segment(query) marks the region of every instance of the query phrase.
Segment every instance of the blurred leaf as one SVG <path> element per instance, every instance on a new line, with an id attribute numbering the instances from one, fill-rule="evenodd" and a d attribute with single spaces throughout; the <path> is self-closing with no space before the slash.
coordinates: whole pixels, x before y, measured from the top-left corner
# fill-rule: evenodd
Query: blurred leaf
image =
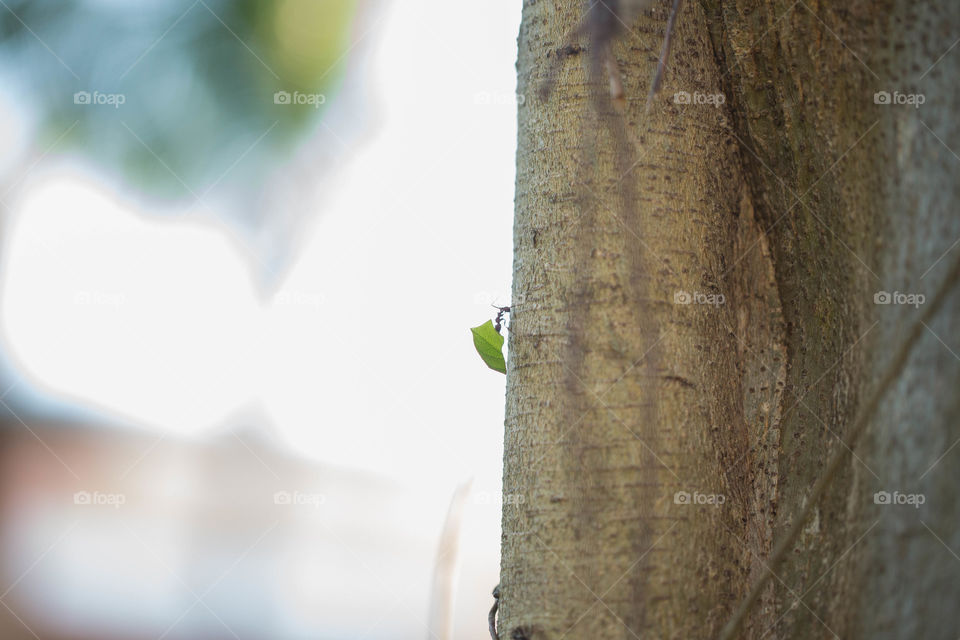
<path id="1" fill-rule="evenodd" d="M 350 24 L 355 8 L 355 0 L 282 0 L 276 4 L 269 21 L 265 20 L 260 24 L 271 26 L 270 39 L 274 42 L 270 49 L 276 63 L 277 72 L 294 83 L 296 88 L 306 89 L 324 84 L 324 79 L 336 66 L 349 45 L 349 30 L 343 27 Z"/>
<path id="2" fill-rule="evenodd" d="M 146 195 L 193 200 L 205 198 L 213 189 L 247 193 L 259 187 L 295 142 L 303 139 L 320 118 L 337 87 L 346 56 L 357 0 L 104 0 L 61 0 L 54 2 L 7 0 L 0 9 L 0 69 L 17 83 L 3 88 L 40 121 L 44 148 L 56 140 L 55 153 L 71 149 L 109 173 L 118 175 Z M 90 102 L 77 102 L 74 94 L 91 94 Z"/>
<path id="3" fill-rule="evenodd" d="M 494 370 L 506 374 L 506 365 L 502 349 L 504 342 L 504 338 L 496 330 L 492 321 L 489 320 L 478 327 L 470 328 L 473 335 L 474 344 L 479 354 L 488 367 Z"/>

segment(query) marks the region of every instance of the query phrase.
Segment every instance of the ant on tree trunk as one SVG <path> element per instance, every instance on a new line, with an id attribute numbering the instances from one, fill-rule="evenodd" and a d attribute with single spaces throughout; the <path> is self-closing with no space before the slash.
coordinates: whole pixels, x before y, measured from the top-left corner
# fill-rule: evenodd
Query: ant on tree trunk
<path id="1" fill-rule="evenodd" d="M 495 305 L 491 305 L 499 311 L 494 322 L 494 326 L 495 330 L 499 333 L 501 332 L 502 325 L 505 313 L 510 313 L 512 307 L 508 306 L 499 307 Z"/>

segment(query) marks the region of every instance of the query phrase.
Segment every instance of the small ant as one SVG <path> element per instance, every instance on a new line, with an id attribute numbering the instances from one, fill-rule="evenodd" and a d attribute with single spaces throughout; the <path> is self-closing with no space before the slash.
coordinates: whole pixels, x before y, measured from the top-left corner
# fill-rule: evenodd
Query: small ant
<path id="1" fill-rule="evenodd" d="M 494 328 L 500 334 L 502 325 L 504 318 L 504 314 L 510 313 L 512 307 L 508 306 L 501 307 L 494 305 L 490 305 L 499 311 L 494 322 Z"/>

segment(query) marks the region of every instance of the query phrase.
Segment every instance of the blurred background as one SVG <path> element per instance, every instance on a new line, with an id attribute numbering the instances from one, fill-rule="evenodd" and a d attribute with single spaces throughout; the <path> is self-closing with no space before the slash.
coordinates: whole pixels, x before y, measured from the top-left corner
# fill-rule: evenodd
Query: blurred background
<path id="1" fill-rule="evenodd" d="M 509 305 L 516 107 L 514 62 L 521 0 L 474 3 L 424 0 L 0 0 L 0 569 L 0 637 L 5 639 L 322 638 L 487 638 L 486 616 L 498 578 L 504 377 L 486 368 L 474 350 L 469 329 L 496 315 L 490 304 Z"/>

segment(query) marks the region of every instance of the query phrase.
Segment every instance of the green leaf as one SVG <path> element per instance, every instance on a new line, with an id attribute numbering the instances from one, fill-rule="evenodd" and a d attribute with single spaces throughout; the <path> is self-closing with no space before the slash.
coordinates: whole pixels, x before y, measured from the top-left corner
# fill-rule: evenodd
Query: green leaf
<path id="1" fill-rule="evenodd" d="M 478 327 L 471 328 L 474 344 L 479 354 L 488 367 L 494 370 L 506 374 L 506 365 L 502 350 L 504 339 L 495 329 L 492 321 L 489 320 Z"/>

